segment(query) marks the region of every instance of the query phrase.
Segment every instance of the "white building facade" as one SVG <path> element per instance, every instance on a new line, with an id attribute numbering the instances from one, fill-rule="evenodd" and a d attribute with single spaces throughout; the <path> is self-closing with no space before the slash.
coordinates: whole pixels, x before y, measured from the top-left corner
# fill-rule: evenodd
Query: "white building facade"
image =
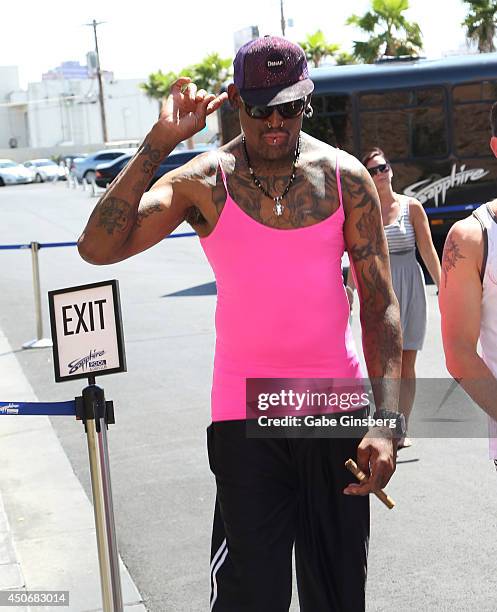
<path id="1" fill-rule="evenodd" d="M 15 149 L 26 148 L 39 151 L 40 156 L 55 154 L 60 150 L 78 149 L 82 152 L 99 149 L 104 145 L 97 82 L 96 78 L 77 79 L 53 78 L 34 83 L 29 83 L 27 91 L 20 90 L 17 67 L 0 67 L 0 157 L 21 158 L 23 153 Z M 141 141 L 158 118 L 159 104 L 157 100 L 148 98 L 138 85 L 147 79 L 132 79 L 122 80 L 114 79 L 112 73 L 103 73 L 104 102 L 109 143 L 121 143 L 125 141 Z M 207 128 L 194 138 L 195 142 L 206 142 L 217 134 L 217 118 L 210 116 Z M 32 156 L 37 156 L 34 150 Z"/>

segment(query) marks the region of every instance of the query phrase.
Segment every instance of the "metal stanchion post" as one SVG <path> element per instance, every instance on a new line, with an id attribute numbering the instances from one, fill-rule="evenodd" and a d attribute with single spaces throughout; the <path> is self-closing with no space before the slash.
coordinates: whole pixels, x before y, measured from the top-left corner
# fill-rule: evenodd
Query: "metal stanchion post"
<path id="1" fill-rule="evenodd" d="M 23 344 L 23 349 L 38 348 L 47 348 L 52 347 L 52 341 L 47 338 L 43 338 L 43 324 L 41 302 L 39 267 L 38 253 L 39 249 L 39 242 L 31 242 L 30 247 L 32 258 L 32 266 L 33 282 L 35 305 L 35 310 L 37 333 L 37 338 Z"/>
<path id="2" fill-rule="evenodd" d="M 91 375 L 88 380 L 89 384 L 82 392 L 82 398 L 78 398 L 87 437 L 97 542 L 103 605 L 103 612 L 123 612 L 123 606 L 119 567 L 119 562 L 113 508 L 107 437 L 107 423 L 114 423 L 112 402 L 106 402 L 103 389 L 95 385 L 95 378 Z"/>

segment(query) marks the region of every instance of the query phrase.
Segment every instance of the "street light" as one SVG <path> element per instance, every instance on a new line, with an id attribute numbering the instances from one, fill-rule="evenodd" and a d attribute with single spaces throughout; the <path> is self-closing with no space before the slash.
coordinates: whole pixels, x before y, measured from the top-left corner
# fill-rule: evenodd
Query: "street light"
<path id="1" fill-rule="evenodd" d="M 97 22 L 94 18 L 91 23 L 83 24 L 87 26 L 93 27 L 94 33 L 95 45 L 95 49 L 97 65 L 97 77 L 99 89 L 99 98 L 101 118 L 102 130 L 103 139 L 104 143 L 108 142 L 108 137 L 104 101 L 104 97 L 102 79 L 100 64 L 98 44 L 97 31 L 97 26 L 102 24 L 106 22 Z"/>

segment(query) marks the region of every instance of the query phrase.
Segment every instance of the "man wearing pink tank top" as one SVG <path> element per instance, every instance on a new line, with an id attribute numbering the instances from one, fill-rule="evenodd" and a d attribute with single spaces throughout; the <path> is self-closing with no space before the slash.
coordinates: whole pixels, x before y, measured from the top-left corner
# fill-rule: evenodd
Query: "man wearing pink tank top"
<path id="1" fill-rule="evenodd" d="M 385 486 L 395 470 L 396 439 L 392 429 L 374 427 L 359 438 L 267 438 L 247 436 L 246 378 L 343 378 L 358 381 L 363 377 L 348 322 L 348 304 L 341 277 L 340 260 L 346 247 L 354 269 L 361 306 L 363 349 L 379 415 L 388 415 L 400 425 L 397 387 L 386 383 L 400 377 L 401 339 L 398 305 L 393 291 L 377 193 L 365 168 L 353 157 L 301 132 L 303 115 L 312 115 L 311 96 L 314 86 L 308 75 L 304 52 L 299 46 L 279 37 L 264 37 L 245 44 L 234 60 L 234 82 L 224 94 L 214 95 L 198 89 L 186 76 L 175 83 L 158 119 L 134 157 L 98 202 L 78 243 L 81 256 L 94 265 L 118 262 L 156 244 L 186 220 L 195 230 L 216 277 L 218 295 L 216 315 L 216 348 L 212 394 L 212 423 L 208 429 L 209 462 L 216 479 L 217 494 L 212 539 L 210 609 L 216 612 L 287 612 L 292 598 L 292 549 L 295 553 L 300 609 L 304 612 L 364 612 L 369 527 L 369 494 Z M 159 163 L 180 143 L 204 128 L 207 117 L 228 100 L 238 113 L 243 133 L 214 152 L 208 152 L 161 178 L 150 191 L 144 193 Z M 357 485 L 343 464 L 352 456 L 369 478 Z"/>

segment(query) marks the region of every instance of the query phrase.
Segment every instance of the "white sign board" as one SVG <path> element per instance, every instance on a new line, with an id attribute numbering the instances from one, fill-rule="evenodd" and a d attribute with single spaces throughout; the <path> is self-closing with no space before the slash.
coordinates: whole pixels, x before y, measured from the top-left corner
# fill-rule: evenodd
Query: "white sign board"
<path id="1" fill-rule="evenodd" d="M 49 305 L 53 347 L 55 378 L 56 382 L 126 371 L 126 367 L 118 285 L 117 279 L 87 285 L 62 289 L 49 292 Z"/>

